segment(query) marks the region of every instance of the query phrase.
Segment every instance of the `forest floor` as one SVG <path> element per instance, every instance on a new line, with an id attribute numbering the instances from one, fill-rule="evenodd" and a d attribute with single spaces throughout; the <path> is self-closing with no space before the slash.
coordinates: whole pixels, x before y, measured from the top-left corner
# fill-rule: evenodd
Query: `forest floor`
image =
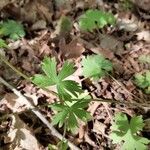
<path id="1" fill-rule="evenodd" d="M 120 0 L 90 0 L 86 1 L 78 0 L 66 1 L 68 0 L 58 1 L 37 0 L 29 1 L 15 1 L 11 2 L 2 0 L 0 3 L 0 21 L 11 19 L 21 22 L 25 29 L 26 35 L 21 39 L 14 41 L 9 38 L 5 37 L 5 40 L 9 47 L 5 49 L 0 49 L 0 53 L 3 53 L 9 63 L 28 77 L 32 77 L 36 74 L 41 73 L 41 63 L 45 56 L 51 57 L 55 57 L 58 63 L 58 68 L 60 68 L 66 59 L 67 60 L 74 63 L 77 69 L 72 78 L 81 85 L 84 90 L 88 91 L 93 98 L 99 98 L 105 100 L 113 100 L 117 102 L 102 102 L 94 101 L 90 103 L 87 109 L 93 118 L 86 124 L 81 123 L 75 134 L 68 132 L 66 134 L 66 138 L 79 148 L 83 150 L 120 150 L 119 144 L 113 145 L 109 136 L 111 123 L 116 113 L 121 112 L 126 113 L 129 119 L 136 115 L 142 115 L 145 122 L 145 126 L 141 134 L 143 137 L 150 138 L 150 94 L 146 94 L 144 90 L 138 87 L 134 82 L 134 75 L 138 73 L 142 73 L 150 69 L 150 17 L 149 10 L 144 4 L 131 3 L 127 0 L 122 1 Z M 45 150 L 52 145 L 56 145 L 59 141 L 51 132 L 44 123 L 42 123 L 38 117 L 34 115 L 31 110 L 26 110 L 26 107 L 19 102 L 15 94 L 7 87 L 0 83 L 0 144 L 1 149 L 8 150 L 17 149 L 41 149 Z M 46 105 L 57 101 L 55 96 L 40 88 L 24 78 L 4 62 L 0 60 L 0 76 L 29 99 L 50 122 L 54 112 Z M 112 12 L 117 19 L 117 25 L 113 27 L 108 26 L 98 31 L 88 32 L 81 32 L 78 27 L 78 22 L 79 16 L 89 9 L 97 9 Z M 111 75 L 102 78 L 95 82 L 89 79 L 86 79 L 81 76 L 81 67 L 80 62 L 86 55 L 100 54 L 113 63 L 113 71 Z M 59 31 L 58 22 L 62 15 L 68 16 L 72 22 L 72 30 L 66 33 Z M 63 135 L 63 128 L 54 127 Z M 106 36 L 101 40 L 98 32 Z M 22 134 L 15 131 L 15 129 L 24 130 Z M 21 140 L 24 136 L 24 144 L 21 146 Z M 141 59 L 144 55 L 145 59 Z"/>

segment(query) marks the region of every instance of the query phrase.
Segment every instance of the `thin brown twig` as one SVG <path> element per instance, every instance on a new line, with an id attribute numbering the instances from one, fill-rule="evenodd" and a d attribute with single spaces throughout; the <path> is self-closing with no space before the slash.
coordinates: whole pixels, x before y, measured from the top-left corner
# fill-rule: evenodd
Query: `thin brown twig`
<path id="1" fill-rule="evenodd" d="M 28 106 L 27 106 L 44 124 L 51 130 L 51 134 L 61 140 L 65 140 L 69 142 L 68 143 L 69 147 L 73 150 L 80 150 L 80 149 L 67 139 L 62 136 L 53 126 L 43 115 L 40 111 L 33 106 L 31 102 L 30 104 L 30 101 L 22 94 L 12 86 L 1 77 L 0 78 L 0 82 L 6 86 L 14 92 L 14 94 L 15 94 L 19 97 L 23 99 L 24 101 Z"/>

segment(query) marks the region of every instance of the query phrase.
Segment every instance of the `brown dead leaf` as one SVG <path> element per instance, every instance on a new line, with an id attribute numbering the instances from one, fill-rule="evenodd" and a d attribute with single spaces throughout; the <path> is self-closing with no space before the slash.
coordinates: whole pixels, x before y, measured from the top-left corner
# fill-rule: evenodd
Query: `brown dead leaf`
<path id="1" fill-rule="evenodd" d="M 51 19 L 53 11 L 53 6 L 51 1 L 41 0 L 32 0 L 31 2 L 31 0 L 27 2 L 21 7 L 16 3 L 18 2 L 15 2 L 10 4 L 6 7 L 5 7 L 3 11 L 9 16 L 7 17 L 11 16 L 12 18 L 12 15 L 15 19 L 27 22 L 31 24 L 32 24 L 39 20 L 44 20 L 49 23 L 51 22 Z"/>
<path id="2" fill-rule="evenodd" d="M 33 30 L 39 30 L 47 28 L 46 27 L 46 21 L 44 20 L 39 20 L 33 24 L 31 28 Z"/>
<path id="3" fill-rule="evenodd" d="M 149 43 L 150 41 L 150 31 L 143 31 L 139 32 L 135 35 L 137 35 L 137 39 L 139 40 L 143 40 Z"/>
<path id="4" fill-rule="evenodd" d="M 7 93 L 9 94 L 6 94 L 4 98 L 0 101 L 0 105 L 6 105 L 8 109 L 9 108 L 12 112 L 19 112 L 23 111 L 27 108 L 30 107 L 28 102 L 27 104 L 21 97 L 19 97 L 12 93 Z"/>
<path id="5" fill-rule="evenodd" d="M 99 106 L 101 103 L 102 102 L 94 102 L 89 106 L 88 111 L 89 113 L 90 111 L 91 116 L 93 116 L 96 110 Z"/>
<path id="6" fill-rule="evenodd" d="M 109 50 L 114 53 L 120 55 L 124 52 L 123 43 L 114 37 L 106 34 L 100 34 L 99 38 L 100 36 L 100 47 L 103 49 L 108 51 Z"/>
<path id="7" fill-rule="evenodd" d="M 2 9 L 9 4 L 13 3 L 15 0 L 9 1 L 11 0 L 0 0 L 0 11 Z"/>
<path id="8" fill-rule="evenodd" d="M 4 137 L 4 142 L 5 144 L 9 144 L 9 147 L 6 149 L 10 150 L 12 149 L 15 150 L 20 150 L 24 149 L 31 150 L 38 150 L 42 149 L 39 147 L 41 147 L 37 140 L 31 131 L 19 117 L 19 116 L 15 114 L 16 115 L 11 115 L 12 120 L 12 124 L 10 130 L 9 130 L 7 135 L 5 136 Z"/>
<path id="9" fill-rule="evenodd" d="M 133 31 L 133 32 L 137 30 L 139 28 L 138 21 L 139 20 L 135 17 L 136 16 L 130 13 L 121 13 L 117 21 L 117 25 L 121 31 L 123 28 L 123 30 L 131 32 Z"/>
<path id="10" fill-rule="evenodd" d="M 87 132 L 86 132 L 84 136 L 85 140 L 85 142 L 86 142 L 95 148 L 99 148 L 98 147 L 95 143 L 96 142 L 92 140 L 89 136 Z"/>
<path id="11" fill-rule="evenodd" d="M 105 135 L 105 131 L 107 127 L 105 124 L 100 122 L 96 120 L 94 123 L 93 129 L 93 133 L 94 132 L 101 135 Z"/>
<path id="12" fill-rule="evenodd" d="M 112 59 L 114 56 L 113 52 L 109 50 L 105 49 L 103 49 L 100 47 L 94 47 L 90 49 L 92 50 L 90 51 L 92 51 L 97 54 L 101 54 L 106 58 Z"/>
<path id="13" fill-rule="evenodd" d="M 150 0 L 132 0 L 133 3 L 135 3 L 135 5 L 142 9 L 146 11 L 149 11 L 150 9 Z"/>
<path id="14" fill-rule="evenodd" d="M 78 43 L 78 40 L 76 39 L 74 39 L 68 44 L 67 45 L 64 38 L 62 38 L 59 43 L 60 52 L 62 56 L 62 57 L 67 59 L 80 57 L 81 55 L 85 50 L 85 48 L 81 45 L 83 44 Z"/>

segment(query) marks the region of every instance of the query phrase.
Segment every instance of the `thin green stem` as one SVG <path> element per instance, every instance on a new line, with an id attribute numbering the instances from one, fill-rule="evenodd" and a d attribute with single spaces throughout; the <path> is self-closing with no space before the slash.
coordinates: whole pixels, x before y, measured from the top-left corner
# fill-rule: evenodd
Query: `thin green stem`
<path id="1" fill-rule="evenodd" d="M 8 59 L 0 54 L 0 59 L 8 66 L 15 72 L 20 76 L 27 80 L 28 81 L 34 84 L 31 78 L 27 76 L 18 69 L 12 65 L 9 61 L 6 60 Z M 42 89 L 49 93 L 54 95 L 58 97 L 58 94 L 56 92 L 48 90 L 48 89 L 42 87 Z M 40 88 L 41 88 L 41 87 L 40 86 Z"/>
<path id="2" fill-rule="evenodd" d="M 7 65 L 15 72 L 20 76 L 22 77 L 28 81 L 32 82 L 32 80 L 20 71 L 13 66 L 10 62 L 8 62 L 6 57 L 5 57 L 0 54 L 0 59 Z"/>

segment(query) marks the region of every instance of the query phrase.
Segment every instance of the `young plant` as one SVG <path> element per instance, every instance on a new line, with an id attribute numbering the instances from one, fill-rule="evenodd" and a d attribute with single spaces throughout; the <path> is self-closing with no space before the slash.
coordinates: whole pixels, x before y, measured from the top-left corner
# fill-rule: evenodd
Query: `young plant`
<path id="1" fill-rule="evenodd" d="M 3 36 L 7 36 L 12 39 L 15 40 L 17 40 L 25 36 L 25 32 L 23 27 L 22 24 L 19 23 L 13 20 L 9 20 L 7 21 L 6 21 L 0 24 L 0 35 Z"/>
<path id="2" fill-rule="evenodd" d="M 111 129 L 112 133 L 111 132 L 110 137 L 113 141 L 114 144 L 118 143 L 119 144 L 123 143 L 121 147 L 121 150 L 147 150 L 147 145 L 150 141 L 146 138 L 140 136 L 139 133 L 143 129 L 144 125 L 143 120 L 141 116 L 136 116 L 132 117 L 130 121 L 128 121 L 128 119 L 126 115 L 122 113 L 119 113 L 115 115 L 114 122 L 113 121 Z"/>
<path id="3" fill-rule="evenodd" d="M 134 79 L 135 84 L 139 87 L 145 91 L 145 93 L 150 94 L 150 71 L 146 71 L 145 73 L 139 73 L 135 74 Z"/>
<path id="4" fill-rule="evenodd" d="M 66 61 L 63 66 L 61 70 L 58 72 L 57 73 L 56 66 L 57 64 L 55 58 L 53 58 L 51 59 L 46 57 L 43 61 L 42 65 L 42 69 L 44 73 L 45 74 L 38 74 L 33 78 L 33 82 L 39 86 L 41 87 L 56 86 L 59 98 L 63 100 L 71 101 L 72 96 L 71 95 L 71 94 L 77 97 L 77 93 L 82 93 L 82 90 L 78 83 L 72 80 L 67 80 L 66 78 L 71 75 L 75 72 L 74 65 Z"/>
<path id="5" fill-rule="evenodd" d="M 145 64 L 149 63 L 150 65 L 150 55 L 142 55 L 139 57 L 139 61 Z"/>
<path id="6" fill-rule="evenodd" d="M 78 125 L 77 118 L 83 121 L 87 121 L 90 117 L 89 113 L 83 109 L 87 107 L 90 100 L 80 96 L 78 95 L 83 92 L 77 82 L 71 80 L 67 80 L 66 78 L 74 73 L 75 70 L 73 64 L 66 61 L 61 69 L 58 73 L 56 68 L 57 64 L 55 58 L 50 59 L 46 57 L 43 61 L 42 65 L 42 69 L 44 73 L 45 74 L 38 74 L 33 77 L 33 82 L 39 86 L 42 87 L 54 86 L 55 85 L 57 90 L 60 101 L 50 105 L 48 106 L 52 108 L 52 110 L 59 112 L 54 115 L 52 122 L 55 126 L 58 123 L 59 127 L 66 126 L 67 130 L 72 130 L 70 131 L 74 132 Z"/>
<path id="7" fill-rule="evenodd" d="M 131 0 L 123 0 L 119 2 L 121 7 L 123 8 L 121 9 L 128 11 L 128 10 L 132 10 L 134 7 L 133 2 L 132 4 Z"/>
<path id="8" fill-rule="evenodd" d="M 57 145 L 49 144 L 48 146 L 48 150 L 67 150 L 68 149 L 68 145 L 67 141 L 61 140 L 63 141 L 60 141 Z"/>
<path id="9" fill-rule="evenodd" d="M 79 25 L 81 29 L 81 30 L 86 31 L 93 31 L 93 30 L 98 28 L 102 28 L 107 25 L 114 25 L 116 21 L 115 16 L 114 18 L 113 14 L 99 10 L 90 10 L 92 9 L 88 10 L 84 13 L 86 14 L 81 15 L 79 19 Z"/>
<path id="10" fill-rule="evenodd" d="M 57 123 L 59 127 L 63 127 L 61 126 L 66 125 L 67 130 L 69 131 L 69 129 L 72 133 L 76 133 L 75 132 L 78 126 L 78 123 L 77 118 L 85 122 L 89 120 L 91 118 L 89 113 L 83 109 L 86 108 L 87 108 L 88 104 L 90 101 L 91 100 L 83 99 L 78 99 L 78 101 L 72 101 L 74 102 L 70 105 L 68 104 L 71 104 L 66 101 L 63 105 L 60 103 L 56 103 L 48 106 L 51 107 L 53 111 L 54 110 L 58 112 L 57 114 L 53 116 L 52 121 L 52 122 L 55 126 Z"/>
<path id="11" fill-rule="evenodd" d="M 8 46 L 4 40 L 0 39 L 0 48 L 8 48 Z"/>
<path id="12" fill-rule="evenodd" d="M 95 79 L 93 80 L 97 80 L 102 77 L 106 74 L 106 72 L 112 71 L 112 64 L 109 60 L 105 59 L 102 55 L 90 55 L 92 56 L 88 56 L 82 60 L 83 71 L 83 75 L 86 77 L 89 77 Z"/>

